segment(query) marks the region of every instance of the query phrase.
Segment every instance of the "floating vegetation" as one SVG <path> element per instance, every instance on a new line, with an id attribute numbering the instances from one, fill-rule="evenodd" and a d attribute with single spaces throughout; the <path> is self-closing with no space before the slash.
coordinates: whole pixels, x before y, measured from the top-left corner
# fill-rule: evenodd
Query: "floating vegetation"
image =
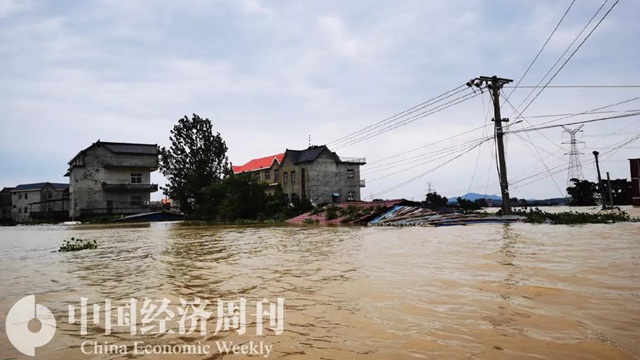
<path id="1" fill-rule="evenodd" d="M 58 252 L 71 252 L 83 250 L 88 249 L 96 249 L 98 246 L 96 240 L 91 240 L 76 238 L 73 237 L 69 240 L 65 240 L 63 244 L 59 249 Z"/>
<path id="2" fill-rule="evenodd" d="M 528 222 L 533 223 L 568 224 L 606 223 L 608 223 L 636 221 L 628 213 L 621 211 L 591 213 L 568 211 L 555 213 L 545 212 L 537 208 L 535 209 L 529 209 L 529 211 L 515 211 L 513 215 L 518 215 L 526 217 Z"/>

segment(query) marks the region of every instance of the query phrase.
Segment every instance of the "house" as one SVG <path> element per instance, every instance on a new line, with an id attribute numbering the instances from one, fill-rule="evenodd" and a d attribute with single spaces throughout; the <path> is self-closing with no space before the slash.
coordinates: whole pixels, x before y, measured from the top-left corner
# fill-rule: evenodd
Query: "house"
<path id="1" fill-rule="evenodd" d="M 314 204 L 349 201 L 361 201 L 360 188 L 365 186 L 364 180 L 360 179 L 360 166 L 366 164 L 366 158 L 341 158 L 336 153 L 329 150 L 326 145 L 320 146 L 311 146 L 303 150 L 286 150 L 280 166 L 281 177 L 279 181 L 283 191 L 291 201 L 297 198 L 302 200 L 307 199 Z"/>
<path id="2" fill-rule="evenodd" d="M 14 222 L 27 222 L 35 220 L 66 219 L 69 210 L 68 195 L 69 184 L 61 183 L 39 182 L 41 183 L 21 184 L 10 190 L 11 198 L 11 217 Z"/>
<path id="3" fill-rule="evenodd" d="M 11 218 L 12 203 L 11 194 L 11 190 L 14 188 L 8 187 L 4 187 L 0 192 L 0 223 L 5 223 L 10 222 Z"/>
<path id="4" fill-rule="evenodd" d="M 278 154 L 251 160 L 245 164 L 240 166 L 233 166 L 232 169 L 234 174 L 247 173 L 255 177 L 258 182 L 266 182 L 269 186 L 267 193 L 273 193 L 278 185 L 280 177 L 279 168 L 285 153 Z"/>
<path id="5" fill-rule="evenodd" d="M 66 174 L 70 179 L 69 190 L 71 206 L 68 214 L 71 218 L 104 214 L 134 214 L 149 211 L 150 194 L 158 190 L 158 185 L 151 183 L 151 172 L 158 170 L 158 148 L 156 144 L 145 144 L 110 142 L 103 142 L 99 140 L 80 152 L 69 161 L 69 167 Z"/>
<path id="6" fill-rule="evenodd" d="M 636 159 L 629 159 L 630 163 L 630 175 L 632 186 L 632 204 L 635 206 L 640 206 L 640 158 Z"/>

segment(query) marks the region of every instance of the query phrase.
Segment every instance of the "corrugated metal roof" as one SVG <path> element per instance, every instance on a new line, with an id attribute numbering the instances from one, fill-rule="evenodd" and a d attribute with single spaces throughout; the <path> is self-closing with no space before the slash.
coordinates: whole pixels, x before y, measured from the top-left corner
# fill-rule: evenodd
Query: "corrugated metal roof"
<path id="1" fill-rule="evenodd" d="M 237 173 L 248 172 L 257 170 L 266 169 L 270 168 L 275 160 L 279 164 L 284 156 L 284 153 L 278 154 L 269 156 L 261 158 L 253 159 L 243 165 L 239 166 L 233 166 L 233 170 L 237 175 Z"/>

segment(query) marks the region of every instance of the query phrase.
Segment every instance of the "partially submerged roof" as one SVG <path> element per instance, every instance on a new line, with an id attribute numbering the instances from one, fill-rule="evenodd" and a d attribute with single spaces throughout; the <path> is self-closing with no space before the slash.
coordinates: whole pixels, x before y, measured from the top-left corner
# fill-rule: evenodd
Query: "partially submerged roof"
<path id="1" fill-rule="evenodd" d="M 233 172 L 237 174 L 238 173 L 247 172 L 270 168 L 275 161 L 280 164 L 284 156 L 284 153 L 268 156 L 251 160 L 245 164 L 240 166 L 233 166 Z"/>
<path id="2" fill-rule="evenodd" d="M 21 184 L 15 187 L 12 191 L 20 191 L 39 190 L 41 189 L 48 184 L 49 184 L 53 186 L 55 190 L 65 190 L 69 188 L 69 184 L 65 183 L 58 183 L 42 182 L 38 182 L 40 183 L 22 184 Z"/>

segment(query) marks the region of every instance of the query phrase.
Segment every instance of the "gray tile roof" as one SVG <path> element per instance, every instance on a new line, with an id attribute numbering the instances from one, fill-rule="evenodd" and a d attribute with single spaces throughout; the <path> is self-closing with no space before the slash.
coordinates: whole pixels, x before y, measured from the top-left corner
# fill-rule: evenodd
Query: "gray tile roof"
<path id="1" fill-rule="evenodd" d="M 41 183 L 22 184 L 18 185 L 12 190 L 15 191 L 36 190 L 42 189 L 45 185 L 50 184 L 57 190 L 66 190 L 69 186 L 69 184 L 62 183 L 58 183 L 40 182 Z"/>
<path id="2" fill-rule="evenodd" d="M 291 159 L 294 164 L 306 162 L 312 162 L 320 156 L 323 151 L 329 149 L 324 145 L 320 146 L 313 146 L 308 148 L 304 150 L 291 150 L 287 149 L 286 153 Z M 331 154 L 337 158 L 336 154 L 331 152 Z"/>
<path id="3" fill-rule="evenodd" d="M 145 144 L 123 143 L 99 142 L 99 143 L 115 153 L 139 154 L 148 155 L 157 155 L 158 151 L 157 145 L 153 144 Z"/>

